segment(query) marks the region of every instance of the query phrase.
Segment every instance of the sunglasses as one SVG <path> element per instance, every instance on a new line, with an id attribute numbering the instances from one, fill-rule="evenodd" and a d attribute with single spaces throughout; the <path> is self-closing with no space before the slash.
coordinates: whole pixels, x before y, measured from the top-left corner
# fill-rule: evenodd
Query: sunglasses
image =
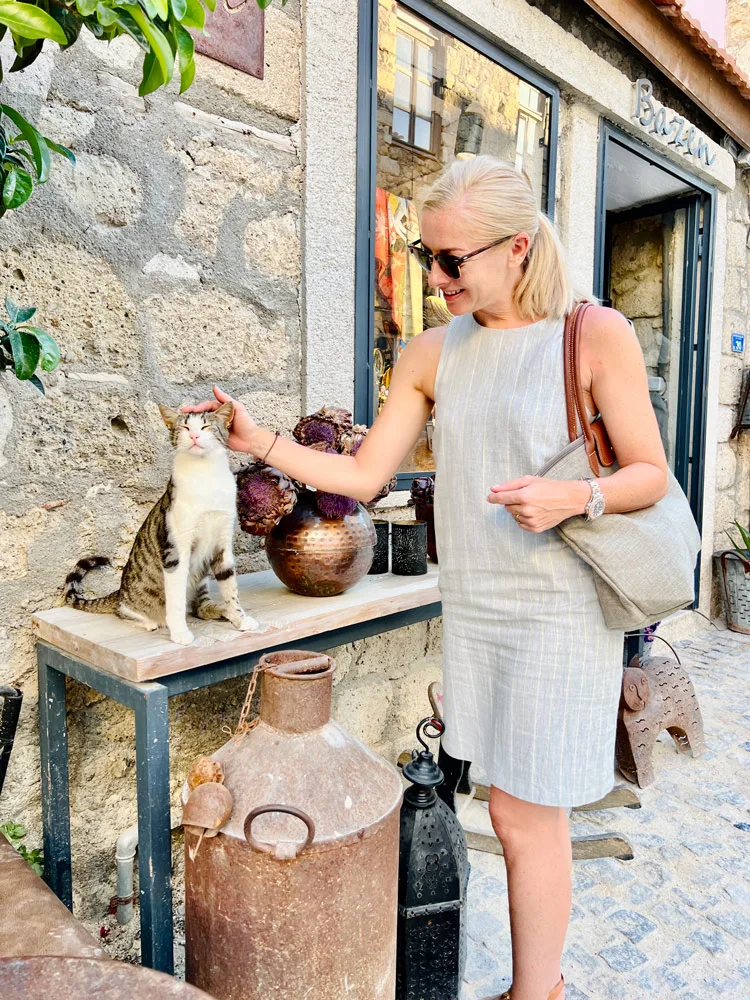
<path id="1" fill-rule="evenodd" d="M 460 278 L 460 271 L 461 265 L 470 259 L 513 238 L 515 234 L 497 240 L 484 247 L 462 256 L 457 256 L 443 252 L 434 254 L 422 245 L 420 241 L 408 245 L 409 249 L 416 258 L 421 268 L 427 273 L 431 271 L 433 262 L 437 262 L 440 268 L 451 278 L 456 280 Z"/>

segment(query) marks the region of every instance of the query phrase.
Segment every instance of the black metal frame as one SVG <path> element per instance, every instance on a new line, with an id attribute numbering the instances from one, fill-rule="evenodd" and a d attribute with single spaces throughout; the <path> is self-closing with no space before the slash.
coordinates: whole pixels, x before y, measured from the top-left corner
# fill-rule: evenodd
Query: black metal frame
<path id="1" fill-rule="evenodd" d="M 641 218 L 682 207 L 687 209 L 681 328 L 682 335 L 678 395 L 677 438 L 675 452 L 675 475 L 685 490 L 698 525 L 702 524 L 704 480 L 705 437 L 711 308 L 716 211 L 715 188 L 673 163 L 644 143 L 628 135 L 603 118 L 600 129 L 597 187 L 594 292 L 601 299 L 609 282 L 610 262 L 608 251 L 612 224 L 623 220 Z M 694 193 L 646 205 L 628 212 L 606 213 L 606 181 L 610 143 L 616 143 L 666 171 L 694 189 Z M 701 563 L 699 554 L 696 570 L 696 606 L 698 601 Z"/>
<path id="2" fill-rule="evenodd" d="M 375 282 L 374 250 L 375 196 L 377 133 L 378 0 L 359 0 L 357 187 L 356 273 L 355 278 L 355 388 L 354 412 L 356 423 L 371 424 L 374 403 L 372 373 L 374 342 L 374 315 L 373 306 Z M 560 92 L 556 84 L 541 76 L 478 32 L 427 0 L 399 0 L 402 6 L 468 45 L 535 87 L 550 98 L 549 140 L 546 186 L 546 213 L 554 219 L 558 128 Z M 398 488 L 407 489 L 417 472 L 398 473 Z"/>
<path id="3" fill-rule="evenodd" d="M 169 720 L 168 701 L 171 697 L 250 673 L 263 653 L 302 647 L 313 650 L 325 650 L 442 615 L 441 602 L 432 603 L 371 619 L 159 678 L 155 681 L 137 683 L 98 669 L 41 641 L 37 646 L 39 689 L 39 716 L 44 864 L 44 880 L 68 908 L 72 910 L 72 889 L 66 698 L 66 676 L 75 679 L 134 711 L 139 845 L 138 850 L 142 964 L 166 973 L 173 973 L 173 940 L 169 758 Z"/>

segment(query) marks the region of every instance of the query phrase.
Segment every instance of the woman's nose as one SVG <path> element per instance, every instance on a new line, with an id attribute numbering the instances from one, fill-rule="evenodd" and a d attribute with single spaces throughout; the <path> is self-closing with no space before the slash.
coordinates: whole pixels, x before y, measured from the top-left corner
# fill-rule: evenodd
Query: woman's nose
<path id="1" fill-rule="evenodd" d="M 439 288 L 447 286 L 451 280 L 440 267 L 436 261 L 433 261 L 428 277 L 428 283 L 431 288 Z"/>

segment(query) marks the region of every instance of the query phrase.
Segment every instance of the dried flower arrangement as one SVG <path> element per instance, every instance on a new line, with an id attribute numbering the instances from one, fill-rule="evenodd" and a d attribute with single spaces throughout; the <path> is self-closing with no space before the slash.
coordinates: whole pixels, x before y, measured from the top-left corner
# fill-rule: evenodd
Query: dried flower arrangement
<path id="1" fill-rule="evenodd" d="M 294 481 L 278 470 L 257 460 L 237 473 L 237 503 L 240 526 L 244 532 L 260 536 L 268 536 L 279 521 L 293 510 L 301 493 L 310 492 L 305 484 Z M 342 408 L 326 406 L 316 412 L 300 419 L 293 431 L 294 438 L 301 444 L 312 449 L 334 454 L 355 455 L 367 435 L 368 426 L 353 424 L 352 413 Z M 317 509 L 325 518 L 339 519 L 351 514 L 357 509 L 358 501 L 352 498 L 316 490 L 314 494 Z M 396 485 L 395 476 L 366 506 L 371 505 L 388 495 Z"/>

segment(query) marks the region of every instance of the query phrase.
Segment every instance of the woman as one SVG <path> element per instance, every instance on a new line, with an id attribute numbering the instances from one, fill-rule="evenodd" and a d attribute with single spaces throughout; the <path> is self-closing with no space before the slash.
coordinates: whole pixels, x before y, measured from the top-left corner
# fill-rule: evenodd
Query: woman
<path id="1" fill-rule="evenodd" d="M 590 568 L 551 529 L 565 518 L 594 513 L 603 498 L 606 514 L 650 506 L 667 493 L 667 467 L 638 342 L 625 317 L 610 308 L 589 307 L 582 328 L 581 373 L 589 413 L 601 413 L 619 462 L 619 470 L 602 481 L 554 481 L 533 474 L 568 443 L 562 353 L 563 320 L 574 300 L 560 242 L 550 221 L 538 211 L 528 179 L 510 167 L 485 156 L 452 164 L 429 192 L 423 207 L 420 244 L 412 248 L 454 317 L 447 326 L 431 329 L 411 341 L 395 366 L 387 402 L 355 457 L 319 454 L 258 426 L 238 403 L 229 446 L 265 459 L 292 477 L 331 492 L 369 500 L 395 472 L 420 435 L 435 403 L 437 472 L 436 517 L 444 623 L 444 746 L 448 753 L 482 768 L 492 785 L 489 807 L 494 830 L 502 843 L 507 870 L 513 958 L 512 1000 L 562 1000 L 565 991 L 559 965 L 571 906 L 571 852 L 566 809 L 601 798 L 612 786 L 615 729 L 620 687 L 623 634 L 605 628 Z M 230 397 L 215 389 L 219 403 Z"/>

